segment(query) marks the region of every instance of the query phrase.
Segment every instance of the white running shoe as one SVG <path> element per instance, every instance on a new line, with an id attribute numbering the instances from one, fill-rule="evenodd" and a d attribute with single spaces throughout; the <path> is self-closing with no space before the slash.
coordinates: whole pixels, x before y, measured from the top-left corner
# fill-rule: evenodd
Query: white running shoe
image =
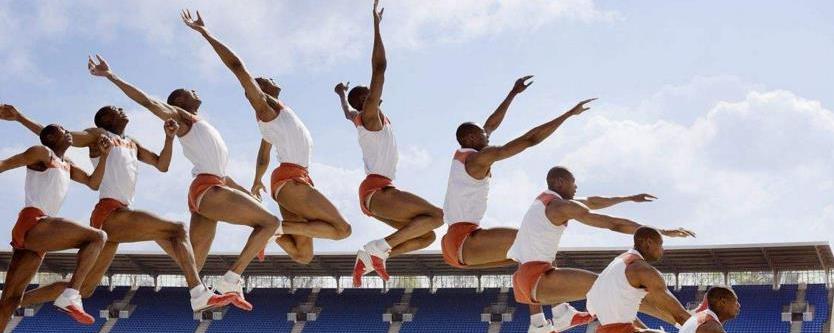
<path id="1" fill-rule="evenodd" d="M 221 277 L 216 284 L 215 288 L 220 294 L 224 295 L 232 295 L 231 300 L 231 304 L 240 309 L 247 311 L 251 311 L 253 308 L 252 304 L 245 300 L 243 290 L 243 280 L 241 279 L 233 283 L 226 281 L 226 279 Z"/>
<path id="2" fill-rule="evenodd" d="M 594 320 L 594 316 L 587 312 L 582 312 L 577 310 L 568 303 L 562 303 L 552 308 L 553 327 L 558 332 L 562 332 L 578 326 L 585 325 L 593 321 Z"/>
<path id="3" fill-rule="evenodd" d="M 190 300 L 193 312 L 198 312 L 221 307 L 228 305 L 232 302 L 233 294 L 226 295 L 222 295 L 216 294 L 213 290 L 209 289 L 204 289 L 206 290 L 196 297 L 191 297 Z"/>
<path id="4" fill-rule="evenodd" d="M 531 323 L 528 329 L 528 333 L 556 333 L 551 321 L 547 319 L 547 323 L 543 326 L 535 326 Z"/>
<path id="5" fill-rule="evenodd" d="M 53 304 L 79 323 L 87 325 L 92 325 L 96 319 L 84 311 L 82 301 L 80 294 L 76 294 L 68 297 L 62 294 L 55 300 Z"/>
<path id="6" fill-rule="evenodd" d="M 352 274 L 353 286 L 357 288 L 361 287 L 362 280 L 362 276 L 363 276 L 373 271 L 373 264 L 371 256 L 363 249 L 357 250 L 357 256 Z"/>

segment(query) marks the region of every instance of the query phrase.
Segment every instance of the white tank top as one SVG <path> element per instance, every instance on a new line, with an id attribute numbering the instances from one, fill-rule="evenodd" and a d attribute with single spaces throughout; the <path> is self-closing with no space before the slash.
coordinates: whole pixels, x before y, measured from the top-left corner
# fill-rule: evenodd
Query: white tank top
<path id="1" fill-rule="evenodd" d="M 598 277 L 591 289 L 587 294 L 587 308 L 589 312 L 597 317 L 602 325 L 625 323 L 631 323 L 636 319 L 640 304 L 647 294 L 646 290 L 633 287 L 629 282 L 625 273 L 627 265 L 635 260 L 643 258 L 638 251 L 631 249 L 614 259 Z"/>
<path id="2" fill-rule="evenodd" d="M 50 149 L 50 161 L 47 165 L 47 169 L 43 171 L 38 171 L 26 168 L 25 191 L 25 207 L 33 207 L 39 209 L 45 214 L 49 216 L 55 216 L 61 208 L 69 186 L 70 180 L 70 166 L 69 162 L 63 161 L 56 156 Z"/>
<path id="3" fill-rule="evenodd" d="M 363 158 L 366 174 L 377 174 L 388 178 L 394 180 L 399 156 L 395 137 L 390 122 L 384 115 L 380 114 L 383 124 L 382 130 L 376 131 L 370 131 L 365 128 L 360 113 L 354 119 L 358 135 L 358 141 L 363 154 Z"/>
<path id="4" fill-rule="evenodd" d="M 713 311 L 707 309 L 693 315 L 684 323 L 678 333 L 697 333 L 697 329 L 702 325 L 707 322 L 713 320 L 721 324 L 717 316 Z"/>
<path id="5" fill-rule="evenodd" d="M 228 150 L 226 144 L 217 130 L 205 120 L 197 120 L 191 125 L 191 129 L 183 136 L 180 137 L 180 142 L 182 146 L 184 155 L 191 161 L 194 166 L 192 170 L 192 175 L 195 176 L 199 174 L 211 174 L 220 177 L 226 177 L 226 168 L 228 161 Z"/>
<path id="6" fill-rule="evenodd" d="M 459 222 L 464 222 L 480 224 L 486 210 L 489 187 L 490 175 L 480 180 L 474 178 L 467 173 L 465 166 L 466 158 L 471 154 L 477 152 L 475 149 L 463 148 L 455 152 L 450 171 L 446 194 L 444 202 L 444 221 L 450 225 Z"/>
<path id="7" fill-rule="evenodd" d="M 561 199 L 560 195 L 550 190 L 546 190 L 536 198 L 524 216 L 516 237 L 508 253 L 508 257 L 522 263 L 538 261 L 551 263 L 555 261 L 561 238 L 567 227 L 567 223 L 557 226 L 552 223 L 546 215 L 546 209 L 548 204 L 555 199 Z"/>
<path id="8" fill-rule="evenodd" d="M 290 163 L 305 167 L 309 167 L 312 147 L 312 139 L 308 130 L 290 107 L 286 107 L 279 112 L 277 117 L 271 121 L 267 122 L 262 122 L 258 120 L 259 129 L 264 139 L 275 147 L 276 154 L 280 163 Z"/>
<path id="9" fill-rule="evenodd" d="M 99 198 L 102 199 L 108 198 L 117 200 L 128 206 L 132 204 L 134 197 L 138 171 L 137 145 L 133 140 L 126 138 L 111 137 L 113 145 L 108 155 L 104 175 L 99 190 Z M 98 164 L 101 157 L 94 157 L 90 160 L 95 168 Z"/>

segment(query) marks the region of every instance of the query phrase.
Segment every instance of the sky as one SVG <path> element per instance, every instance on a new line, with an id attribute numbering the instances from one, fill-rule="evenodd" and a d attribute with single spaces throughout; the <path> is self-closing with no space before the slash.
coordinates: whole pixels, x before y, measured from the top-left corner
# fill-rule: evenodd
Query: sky
<path id="1" fill-rule="evenodd" d="M 834 232 L 834 95 L 830 92 L 834 82 L 834 2 L 736 1 L 665 2 L 568 0 L 564 1 L 390 0 L 381 4 L 386 8 L 381 29 L 388 56 L 383 108 L 393 125 L 401 152 L 396 185 L 442 207 L 457 125 L 465 121 L 483 122 L 507 94 L 515 79 L 531 73 L 535 83 L 517 98 L 491 142 L 503 143 L 559 115 L 584 98 L 597 97 L 590 111 L 569 120 L 545 142 L 494 166 L 485 227 L 517 226 L 533 199 L 545 188 L 544 175 L 551 166 L 565 165 L 576 174 L 580 196 L 650 193 L 660 198 L 654 203 L 627 203 L 601 212 L 660 227 L 686 227 L 697 232 L 698 238 L 668 240 L 669 245 L 698 245 L 830 241 Z M 241 88 L 201 36 L 184 26 L 178 16 L 181 8 L 199 9 L 210 31 L 235 51 L 254 74 L 274 77 L 283 87 L 282 99 L 293 108 L 312 133 L 314 148 L 311 175 L 320 191 L 332 200 L 353 226 L 353 235 L 342 241 L 316 240 L 317 253 L 353 252 L 369 240 L 386 236 L 392 229 L 361 214 L 356 193 L 364 173 L 354 126 L 343 118 L 333 87 L 339 80 L 363 85 L 369 81 L 372 38 L 371 1 L 349 0 L 213 2 L 179 1 L 0 1 L 0 103 L 8 103 L 42 123 L 58 122 L 73 130 L 91 127 L 97 108 L 112 104 L 126 108 L 131 120 L 126 133 L 156 152 L 163 146 L 162 123 L 104 79 L 90 76 L 85 67 L 88 54 L 102 54 L 119 76 L 162 100 L 176 87 L 195 88 L 203 100 L 201 114 L 216 126 L 230 147 L 230 174 L 247 188 L 252 183 L 260 134 Z M 187 223 L 186 193 L 192 169 L 176 141 L 171 169 L 163 174 L 148 166 L 141 166 L 134 207 Z M 0 242 L 6 242 L 23 201 L 23 168 L 0 174 L 0 222 L 8 232 L 0 233 Z M 629 236 L 572 223 L 561 242 L 566 247 L 627 246 Z M 79 184 L 72 185 L 60 215 L 86 224 L 98 195 Z M 6 158 L 39 141 L 16 123 L 1 122 L 0 127 L 0 158 Z M 212 252 L 238 252 L 250 230 L 221 224 Z M 122 251 L 159 252 L 154 242 L 123 245 Z M 72 149 L 68 156 L 91 171 L 86 150 Z M 278 214 L 274 201 L 264 204 Z M 267 252 L 282 253 L 273 243 Z"/>

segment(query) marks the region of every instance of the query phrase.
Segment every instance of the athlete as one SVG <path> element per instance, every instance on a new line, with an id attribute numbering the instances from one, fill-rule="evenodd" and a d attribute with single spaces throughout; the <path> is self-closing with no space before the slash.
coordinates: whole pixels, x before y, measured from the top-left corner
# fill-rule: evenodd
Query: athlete
<path id="1" fill-rule="evenodd" d="M 217 221 L 223 221 L 237 225 L 249 226 L 254 229 L 239 256 L 230 268 L 214 286 L 220 293 L 233 295 L 232 302 L 236 307 L 250 311 L 253 307 L 243 296 L 243 279 L 240 275 L 280 227 L 280 220 L 269 212 L 244 188 L 239 185 L 226 172 L 228 161 L 228 149 L 219 132 L 206 120 L 197 115 L 202 102 L 194 90 L 176 89 L 169 96 L 166 103 L 159 101 L 149 96 L 141 90 L 124 81 L 111 71 L 109 65 L 100 56 L 96 56 L 99 62 L 90 59 L 89 68 L 91 75 L 107 78 L 133 100 L 143 106 L 163 121 L 172 119 L 179 125 L 175 135 L 179 138 L 185 156 L 194 166 L 192 173 L 194 177 L 188 192 L 188 205 L 191 215 L 189 234 L 192 245 L 198 272 L 203 268 L 216 232 Z"/>
<path id="2" fill-rule="evenodd" d="M 73 141 L 71 133 L 60 126 L 55 124 L 44 127 L 39 134 L 41 145 L 33 146 L 21 153 L 0 161 L 0 173 L 21 167 L 26 167 L 25 194 L 25 203 L 12 230 L 12 256 L 5 278 L 3 291 L 0 297 L 0 329 L 4 331 L 14 311 L 20 304 L 27 286 L 37 272 L 46 252 L 78 249 L 76 267 L 70 280 L 55 299 L 54 305 L 80 323 L 88 325 L 93 324 L 95 319 L 84 311 L 80 293 L 84 279 L 92 268 L 107 238 L 103 231 L 94 229 L 57 216 L 65 198 L 71 180 L 85 185 L 94 190 L 98 189 L 105 171 L 105 162 L 98 165 L 90 175 L 63 156 Z M 96 140 L 99 151 L 106 157 L 110 148 L 110 142 L 103 137 Z"/>
<path id="3" fill-rule="evenodd" d="M 568 226 L 568 221 L 575 220 L 583 224 L 626 234 L 632 234 L 643 225 L 630 220 L 601 214 L 593 211 L 625 202 L 650 202 L 657 198 L 648 194 L 641 194 L 623 197 L 601 197 L 575 198 L 577 187 L 573 174 L 566 168 L 557 166 L 550 169 L 546 176 L 547 189 L 536 198 L 524 216 L 517 235 L 507 255 L 521 264 L 513 276 L 513 290 L 517 302 L 530 305 L 547 304 L 559 304 L 552 309 L 554 321 L 553 326 L 546 321 L 543 314 L 532 312 L 530 332 L 540 332 L 565 331 L 573 327 L 585 324 L 594 319 L 589 314 L 577 311 L 566 302 L 584 299 L 598 275 L 585 270 L 568 268 L 557 268 L 553 266 L 562 236 Z M 640 310 L 651 315 L 673 321 L 674 317 L 662 311 L 658 311 L 651 305 L 644 305 Z M 689 231 L 681 228 L 673 230 L 661 230 L 662 235 L 671 237 L 682 237 L 695 236 Z"/>
<path id="4" fill-rule="evenodd" d="M 283 236 L 276 238 L 276 242 L 296 261 L 303 264 L 309 263 L 313 257 L 313 246 L 312 237 L 339 240 L 348 237 L 351 232 L 351 227 L 335 206 L 314 187 L 308 171 L 312 146 L 312 140 L 309 132 L 293 110 L 278 98 L 281 88 L 271 79 L 252 77 L 239 57 L 210 33 L 198 11 L 195 19 L 188 10 L 181 12 L 182 19 L 187 26 L 200 33 L 210 44 L 224 63 L 233 73 L 240 83 L 248 100 L 255 112 L 256 120 L 263 138 L 259 151 L 254 184 L 250 192 L 260 199 L 260 193 L 265 188 L 261 180 L 269 164 L 269 152 L 274 145 L 280 165 L 272 173 L 270 182 L 271 196 L 279 205 L 283 219 Z"/>
<path id="5" fill-rule="evenodd" d="M 669 290 L 660 272 L 648 263 L 660 260 L 663 254 L 663 241 L 661 232 L 650 227 L 640 227 L 634 233 L 634 247 L 616 258 L 601 272 L 587 294 L 587 310 L 598 319 L 601 325 L 596 332 L 605 333 L 664 332 L 646 328 L 637 317 L 637 313 L 644 298 L 660 310 L 669 313 L 674 319 L 674 323 L 683 325 L 691 316 Z"/>
<path id="6" fill-rule="evenodd" d="M 364 213 L 393 227 L 396 231 L 384 238 L 371 241 L 358 250 L 353 273 L 353 287 L 361 287 L 361 276 L 375 270 L 383 280 L 389 280 L 389 275 L 386 269 L 386 258 L 403 254 L 428 247 L 437 238 L 433 230 L 443 225 L 442 210 L 417 195 L 398 189 L 393 185 L 399 156 L 392 126 L 388 117 L 384 115 L 380 107 L 387 61 L 380 31 L 380 25 L 384 9 L 378 9 L 378 1 L 374 1 L 373 15 L 374 27 L 374 39 L 372 55 L 372 74 L 370 86 L 356 86 L 347 93 L 348 84 L 340 83 L 334 88 L 340 99 L 344 115 L 356 128 L 365 166 L 366 177 L 359 187 L 359 206 Z"/>
<path id="7" fill-rule="evenodd" d="M 120 243 L 147 241 L 156 241 L 160 246 L 183 270 L 190 291 L 192 308 L 195 312 L 228 304 L 229 297 L 216 295 L 203 284 L 197 271 L 192 249 L 184 223 L 167 220 L 146 211 L 131 209 L 138 173 L 138 161 L 152 166 L 162 172 L 166 172 L 171 161 L 173 136 L 178 127 L 176 122 L 170 119 L 164 123 L 165 140 L 164 147 L 159 154 L 152 152 L 124 133 L 129 119 L 122 109 L 114 106 L 105 106 L 98 110 L 94 118 L 96 127 L 80 131 L 71 131 L 73 146 L 88 148 L 93 165 L 101 164 L 102 158 L 95 139 L 99 137 L 107 137 L 113 144 L 107 158 L 107 166 L 99 190 L 100 200 L 93 210 L 90 220 L 90 226 L 107 232 L 108 238 L 92 269 L 82 284 L 81 295 L 85 298 L 90 297 L 110 266 Z M 21 305 L 26 306 L 54 300 L 68 284 L 64 280 L 26 292 Z M 19 122 L 36 134 L 44 127 L 20 113 L 14 106 L 7 105 L 0 109 L 0 118 Z"/>
<path id="8" fill-rule="evenodd" d="M 734 291 L 728 287 L 722 286 L 714 286 L 709 289 L 705 296 L 705 302 L 707 308 L 693 315 L 684 323 L 679 332 L 682 333 L 726 333 L 723 326 L 728 321 L 733 319 L 738 316 L 741 308 L 738 298 Z"/>

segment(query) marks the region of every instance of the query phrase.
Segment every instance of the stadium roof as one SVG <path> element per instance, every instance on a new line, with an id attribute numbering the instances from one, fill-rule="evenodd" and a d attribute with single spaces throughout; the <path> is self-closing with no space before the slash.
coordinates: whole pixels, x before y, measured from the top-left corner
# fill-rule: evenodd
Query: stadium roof
<path id="1" fill-rule="evenodd" d="M 828 242 L 810 243 L 758 244 L 735 245 L 668 247 L 663 259 L 654 265 L 660 270 L 669 273 L 705 272 L 779 271 L 828 270 L 834 266 L 834 256 Z M 308 266 L 295 263 L 286 255 L 268 255 L 264 262 L 253 261 L 244 274 L 252 276 L 350 276 L 356 256 L 352 253 L 318 254 Z M 472 275 L 513 274 L 515 267 L 477 270 L 462 270 L 448 266 L 437 251 L 425 251 L 389 259 L 388 270 L 393 275 L 407 276 L 422 275 Z M 182 271 L 166 254 L 136 253 L 121 253 L 116 256 L 108 274 L 138 274 L 161 275 L 165 274 L 180 275 Z M 563 248 L 557 256 L 556 266 L 578 268 L 599 272 L 616 256 L 626 248 Z M 75 254 L 71 252 L 48 253 L 41 267 L 41 272 L 70 273 L 75 267 Z M 202 272 L 203 275 L 222 275 L 235 260 L 236 254 L 211 254 Z M 12 253 L 4 252 L 0 254 L 0 266 L 7 267 Z"/>

